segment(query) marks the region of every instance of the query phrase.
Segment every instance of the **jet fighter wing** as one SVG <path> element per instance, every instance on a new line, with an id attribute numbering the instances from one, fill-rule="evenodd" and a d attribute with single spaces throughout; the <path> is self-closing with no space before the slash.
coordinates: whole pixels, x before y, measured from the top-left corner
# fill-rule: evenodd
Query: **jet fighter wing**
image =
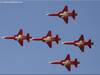
<path id="1" fill-rule="evenodd" d="M 52 41 L 48 42 L 47 43 L 50 49 L 51 47 L 52 49 Z"/>
<path id="2" fill-rule="evenodd" d="M 67 71 L 71 71 L 71 65 L 66 65 L 66 68 L 69 70 Z"/>
<path id="3" fill-rule="evenodd" d="M 68 17 L 63 17 L 64 22 L 67 23 L 68 23 Z"/>
<path id="4" fill-rule="evenodd" d="M 22 47 L 23 45 L 23 40 L 18 40 L 18 42 Z"/>
<path id="5" fill-rule="evenodd" d="M 47 36 L 52 36 L 52 32 L 49 30 L 47 34 Z"/>
<path id="6" fill-rule="evenodd" d="M 63 12 L 66 11 L 68 11 L 68 6 L 66 4 L 63 10 Z"/>
<path id="7" fill-rule="evenodd" d="M 70 55 L 68 54 L 65 59 L 66 60 L 70 60 Z"/>
<path id="8" fill-rule="evenodd" d="M 23 35 L 23 31 L 24 30 L 20 29 L 17 35 Z"/>
<path id="9" fill-rule="evenodd" d="M 82 52 L 84 52 L 84 46 L 82 45 L 80 46 L 79 47 Z"/>
<path id="10" fill-rule="evenodd" d="M 79 41 L 82 40 L 83 41 L 84 40 L 84 36 L 82 34 L 79 39 Z"/>

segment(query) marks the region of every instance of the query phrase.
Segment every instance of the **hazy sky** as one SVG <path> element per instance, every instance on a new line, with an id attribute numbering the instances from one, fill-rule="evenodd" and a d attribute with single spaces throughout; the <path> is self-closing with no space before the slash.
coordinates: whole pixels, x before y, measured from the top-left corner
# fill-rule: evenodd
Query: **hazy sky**
<path id="1" fill-rule="evenodd" d="M 22 3 L 0 3 L 0 37 L 4 36 L 15 35 L 21 27 L 23 29 L 25 34 L 29 32 L 33 38 L 38 37 L 40 37 L 46 35 L 49 30 L 52 30 L 54 36 L 57 34 L 61 37 L 62 41 L 61 39 L 59 46 L 55 43 L 53 43 L 53 48 L 50 49 L 45 43 L 41 42 L 32 41 L 28 44 L 25 40 L 24 42 L 24 46 L 22 48 L 16 41 L 10 40 L 5 40 L 1 39 L 0 42 L 0 74 L 100 74 L 100 48 L 100 37 L 99 33 L 100 29 L 100 15 L 99 17 L 100 11 L 100 1 L 34 1 L 30 0 L 32 1 L 22 1 Z M 57 17 L 52 17 L 44 15 L 51 12 L 55 12 L 63 9 L 66 4 L 68 5 L 69 9 L 71 12 L 74 8 L 78 14 L 75 21 L 70 17 L 69 19 L 69 23 L 67 24 L 61 19 Z M 62 45 L 62 42 L 67 41 L 73 41 L 78 39 L 81 34 L 85 34 L 84 35 L 87 40 L 91 38 L 94 43 L 91 50 L 87 47 L 85 47 L 85 52 L 83 53 L 82 54 L 78 47 L 72 46 Z M 71 54 L 70 55 L 72 59 L 77 58 L 80 62 L 80 63 L 77 69 L 73 66 L 72 65 L 71 72 L 68 72 L 66 68 L 60 65 L 56 65 L 48 64 L 49 61 L 60 59 L 64 59 L 67 54 Z"/>

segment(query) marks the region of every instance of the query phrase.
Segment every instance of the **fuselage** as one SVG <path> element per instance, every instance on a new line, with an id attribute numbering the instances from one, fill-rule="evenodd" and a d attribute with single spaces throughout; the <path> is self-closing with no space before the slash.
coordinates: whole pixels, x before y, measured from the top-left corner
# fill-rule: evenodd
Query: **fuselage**
<path id="1" fill-rule="evenodd" d="M 16 41 L 27 39 L 27 36 L 19 35 L 15 36 L 17 35 L 13 36 L 16 38 L 13 40 L 18 40 Z"/>
<path id="2" fill-rule="evenodd" d="M 68 17 L 69 13 L 66 11 L 62 12 L 60 12 L 59 15 L 60 18 Z"/>
<path id="3" fill-rule="evenodd" d="M 15 39 L 18 41 L 23 39 L 23 36 L 21 35 L 17 35 L 19 36 L 15 36 Z"/>
<path id="4" fill-rule="evenodd" d="M 43 42 L 48 42 L 52 41 L 52 37 L 50 36 L 46 36 L 48 37 L 43 37 L 42 41 L 43 39 Z"/>
<path id="5" fill-rule="evenodd" d="M 79 41 L 75 41 L 74 44 L 76 46 L 81 46 L 88 45 L 88 41 L 85 41 L 81 40 Z"/>
<path id="6" fill-rule="evenodd" d="M 63 61 L 62 64 L 62 65 L 66 66 L 67 65 L 71 65 L 72 64 L 70 60 L 65 60 L 67 61 Z"/>
<path id="7" fill-rule="evenodd" d="M 74 16 L 76 14 L 66 11 L 62 12 L 59 12 L 58 14 L 60 18 L 62 18 L 70 16 Z"/>

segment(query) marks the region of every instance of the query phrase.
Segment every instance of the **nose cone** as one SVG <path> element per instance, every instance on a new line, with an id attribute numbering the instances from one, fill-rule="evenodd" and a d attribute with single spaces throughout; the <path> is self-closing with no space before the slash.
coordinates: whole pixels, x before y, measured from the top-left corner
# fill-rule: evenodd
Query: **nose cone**
<path id="1" fill-rule="evenodd" d="M 50 64 L 52 64 L 52 62 L 47 62 Z"/>
<path id="2" fill-rule="evenodd" d="M 30 40 L 39 40 L 37 38 L 33 38 Z"/>
<path id="3" fill-rule="evenodd" d="M 49 16 L 49 13 L 45 14 L 45 15 Z"/>
<path id="4" fill-rule="evenodd" d="M 62 44 L 65 44 L 67 42 L 62 42 Z"/>
<path id="5" fill-rule="evenodd" d="M 6 37 L 0 37 L 2 39 L 6 39 Z"/>
<path id="6" fill-rule="evenodd" d="M 61 64 L 61 61 L 59 60 L 54 60 L 56 61 L 47 62 L 50 64 Z"/>

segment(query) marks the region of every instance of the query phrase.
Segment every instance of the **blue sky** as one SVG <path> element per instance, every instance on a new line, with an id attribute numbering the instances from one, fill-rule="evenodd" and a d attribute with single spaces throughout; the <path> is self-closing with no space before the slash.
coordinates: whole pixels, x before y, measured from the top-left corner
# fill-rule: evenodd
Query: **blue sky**
<path id="1" fill-rule="evenodd" d="M 45 43 L 41 42 L 31 41 L 30 43 L 24 42 L 24 46 L 22 48 L 16 41 L 10 40 L 0 40 L 0 74 L 100 74 L 100 49 L 99 51 L 100 45 L 99 47 L 100 40 L 99 30 L 100 32 L 100 15 L 99 17 L 100 11 L 100 1 L 21 1 L 24 3 L 0 3 L 0 36 L 3 37 L 1 36 L 15 35 L 21 27 L 23 29 L 25 34 L 29 32 L 33 38 L 38 37 L 40 37 L 46 35 L 49 30 L 52 30 L 54 37 L 57 33 L 61 38 L 63 40 L 61 40 L 59 45 L 58 45 L 55 43 L 53 43 L 53 48 L 50 49 Z M 52 17 L 44 15 L 51 12 L 55 12 L 61 10 L 62 10 L 65 4 L 67 4 L 69 8 L 69 9 L 71 12 L 74 8 L 78 14 L 75 21 L 74 22 L 72 18 L 69 18 L 69 23 L 67 24 L 65 24 L 63 20 L 57 17 Z M 94 43 L 94 46 L 93 44 L 92 49 L 90 49 L 87 47 L 85 48 L 85 52 L 83 53 L 80 52 L 79 48 L 72 46 L 62 45 L 61 42 L 66 41 L 68 41 L 77 40 L 81 34 L 84 34 L 85 38 L 86 39 L 87 39 L 91 38 Z M 72 72 L 68 72 L 65 67 L 58 65 L 47 64 L 49 63 L 47 62 L 54 60 L 59 59 L 63 60 L 68 53 L 70 54 L 72 59 L 77 58 L 80 60 L 80 65 L 76 69 L 73 65 L 71 71 Z"/>

